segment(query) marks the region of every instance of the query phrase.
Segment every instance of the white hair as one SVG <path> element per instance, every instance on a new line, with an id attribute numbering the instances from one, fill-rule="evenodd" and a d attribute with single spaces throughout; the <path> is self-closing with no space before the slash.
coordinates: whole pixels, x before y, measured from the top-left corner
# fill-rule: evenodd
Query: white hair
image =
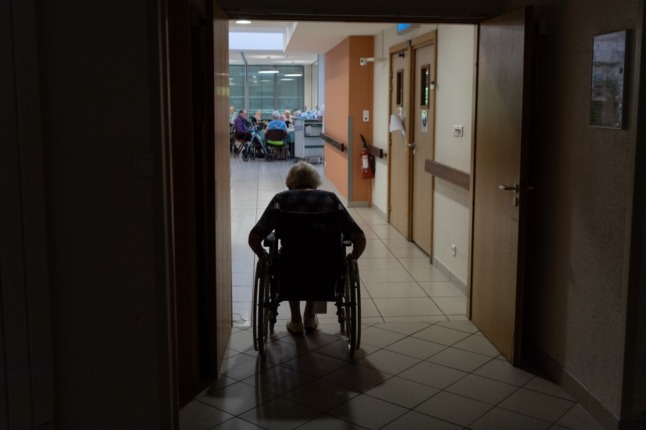
<path id="1" fill-rule="evenodd" d="M 316 189 L 321 185 L 321 179 L 317 170 L 310 164 L 304 161 L 300 161 L 292 166 L 287 174 L 286 183 L 289 190 L 298 189 L 309 188 Z"/>
<path id="2" fill-rule="evenodd" d="M 279 119 L 280 119 L 280 113 L 277 111 L 273 111 L 272 114 L 272 119 L 276 120 Z"/>

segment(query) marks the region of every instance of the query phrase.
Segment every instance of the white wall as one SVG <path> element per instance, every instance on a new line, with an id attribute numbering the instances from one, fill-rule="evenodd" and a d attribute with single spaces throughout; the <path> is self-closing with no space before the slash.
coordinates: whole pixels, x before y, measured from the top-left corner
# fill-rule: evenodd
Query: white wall
<path id="1" fill-rule="evenodd" d="M 439 25 L 438 30 L 438 57 L 437 66 L 435 160 L 465 172 L 470 173 L 471 155 L 471 145 L 473 134 L 473 114 L 475 46 L 475 25 Z M 433 246 L 433 256 L 464 284 L 467 284 L 468 274 L 469 191 L 437 178 L 434 187 Z M 462 138 L 452 137 L 453 125 L 462 125 L 464 133 Z M 456 256 L 451 255 L 451 244 L 456 244 L 457 251 Z"/>
<path id="2" fill-rule="evenodd" d="M 389 47 L 438 29 L 438 47 L 436 104 L 436 142 L 435 157 L 438 161 L 468 173 L 470 169 L 473 114 L 474 44 L 475 27 L 470 25 L 423 25 L 403 36 L 397 36 L 395 26 L 375 36 L 375 57 L 389 58 Z M 468 266 L 469 192 L 440 180 L 436 180 L 434 195 L 434 256 L 462 282 L 466 283 Z M 373 144 L 387 150 L 388 140 L 389 94 L 389 61 L 374 62 Z M 372 204 L 378 209 L 387 214 L 388 188 L 388 165 L 386 159 L 378 160 L 373 187 Z M 460 138 L 453 138 L 452 133 L 452 124 L 463 124 L 464 136 Z M 456 258 L 451 255 L 451 243 L 457 246 Z"/>

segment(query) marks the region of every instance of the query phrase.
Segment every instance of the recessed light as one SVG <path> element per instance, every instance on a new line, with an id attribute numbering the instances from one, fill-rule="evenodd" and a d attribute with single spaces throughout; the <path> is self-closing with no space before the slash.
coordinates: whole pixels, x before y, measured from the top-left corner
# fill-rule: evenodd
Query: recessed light
<path id="1" fill-rule="evenodd" d="M 235 21 L 236 24 L 247 25 L 253 23 L 249 20 L 247 20 L 241 19 L 243 20 L 239 20 Z"/>

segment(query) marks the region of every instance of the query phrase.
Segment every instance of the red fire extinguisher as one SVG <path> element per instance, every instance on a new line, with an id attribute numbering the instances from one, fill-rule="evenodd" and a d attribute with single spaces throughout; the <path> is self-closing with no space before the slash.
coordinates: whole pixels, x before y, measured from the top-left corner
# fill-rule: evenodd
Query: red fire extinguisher
<path id="1" fill-rule="evenodd" d="M 374 178 L 374 157 L 369 153 L 369 149 L 367 144 L 363 135 L 361 135 L 362 143 L 361 157 L 361 161 L 362 179 L 370 179 Z"/>

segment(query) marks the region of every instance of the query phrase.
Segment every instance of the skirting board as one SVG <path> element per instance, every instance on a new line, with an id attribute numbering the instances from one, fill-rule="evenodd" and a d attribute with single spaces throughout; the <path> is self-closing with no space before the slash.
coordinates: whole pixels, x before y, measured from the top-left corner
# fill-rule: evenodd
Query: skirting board
<path id="1" fill-rule="evenodd" d="M 617 419 L 611 411 L 597 399 L 595 395 L 589 391 L 589 389 L 566 370 L 555 360 L 548 354 L 537 346 L 532 345 L 527 348 L 528 353 L 536 363 L 535 364 L 544 372 L 546 377 L 556 383 L 562 386 L 565 391 L 569 394 L 600 423 L 603 428 L 607 430 L 636 430 L 646 428 L 646 419 L 626 420 Z"/>
<path id="2" fill-rule="evenodd" d="M 438 269 L 453 285 L 460 289 L 463 294 L 467 295 L 467 287 L 465 283 L 464 283 L 452 272 L 442 263 L 434 256 L 432 259 L 432 265 Z"/>
<path id="3" fill-rule="evenodd" d="M 354 207 L 370 207 L 370 203 L 366 201 L 354 201 L 352 202 L 348 202 L 348 204 L 347 206 L 351 208 Z"/>

